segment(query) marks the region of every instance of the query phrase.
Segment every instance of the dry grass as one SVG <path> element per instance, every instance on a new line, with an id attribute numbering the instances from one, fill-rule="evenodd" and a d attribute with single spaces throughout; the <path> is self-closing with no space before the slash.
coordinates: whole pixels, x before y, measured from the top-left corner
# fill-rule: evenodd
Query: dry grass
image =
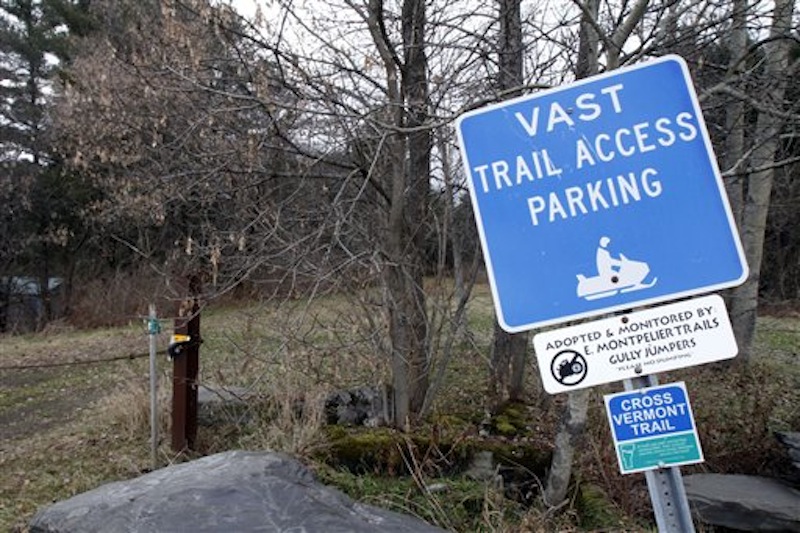
<path id="1" fill-rule="evenodd" d="M 331 389 L 377 383 L 388 379 L 387 362 L 375 324 L 355 310 L 357 304 L 343 297 L 331 297 L 310 306 L 299 300 L 282 307 L 252 305 L 205 311 L 202 318 L 201 381 L 206 384 L 243 387 L 262 400 L 252 405 L 253 424 L 199 429 L 199 454 L 235 448 L 282 450 L 307 458 L 326 444 L 322 423 L 322 399 Z M 20 531 L 39 507 L 111 481 L 137 476 L 151 468 L 147 358 L 138 359 L 50 368 L 0 370 L 0 416 L 16 422 L 4 425 L 0 449 L 0 531 Z M 768 473 L 780 467 L 780 451 L 771 439 L 770 430 L 800 428 L 800 364 L 800 320 L 786 318 L 762 320 L 759 330 L 759 352 L 765 355 L 749 368 L 717 368 L 710 366 L 661 376 L 661 382 L 682 379 L 687 382 L 708 463 L 696 469 Z M 405 509 L 457 530 L 506 531 L 581 531 L 577 500 L 557 513 L 535 508 L 524 508 L 471 481 L 449 479 L 447 495 L 431 494 L 419 487 L 435 480 L 423 468 L 413 480 L 351 475 L 319 466 L 322 479 L 337 484 L 354 496 L 400 510 Z M 461 342 L 448 370 L 446 384 L 433 411 L 442 424 L 462 424 L 453 431 L 476 432 L 475 421 L 482 416 L 486 356 L 492 325 L 491 305 L 484 287 L 473 301 L 469 337 Z M 0 338 L 0 367 L 84 361 L 123 352 L 147 352 L 147 335 L 141 321 L 127 327 L 87 332 L 65 330 L 32 336 Z M 649 504 L 642 476 L 621 476 L 617 470 L 600 397 L 614 386 L 595 390 L 587 441 L 578 460 L 578 483 L 600 486 L 626 521 L 619 529 L 648 530 Z M 191 458 L 171 452 L 168 445 L 169 364 L 162 352 L 159 356 L 160 465 Z M 531 397 L 531 427 L 538 428 L 537 442 L 549 442 L 560 400 Z M 529 375 L 530 391 L 537 388 L 538 375 Z M 166 333 L 158 341 L 163 350 Z"/>
<path id="2" fill-rule="evenodd" d="M 136 440 L 145 435 L 150 435 L 151 429 L 151 396 L 149 376 L 138 376 L 132 375 L 123 381 L 117 384 L 113 393 L 101 397 L 92 407 L 104 415 L 102 420 L 122 438 L 126 440 Z M 170 423 L 171 391 L 167 385 L 171 378 L 168 373 L 161 371 L 159 377 L 159 386 L 156 393 L 157 406 L 158 434 L 162 436 L 170 434 Z"/>

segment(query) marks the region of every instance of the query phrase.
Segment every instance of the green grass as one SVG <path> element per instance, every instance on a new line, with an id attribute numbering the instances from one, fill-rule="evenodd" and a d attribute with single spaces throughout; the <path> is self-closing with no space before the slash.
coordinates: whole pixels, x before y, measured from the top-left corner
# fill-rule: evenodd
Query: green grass
<path id="1" fill-rule="evenodd" d="M 772 356 L 778 364 L 782 361 L 797 363 L 800 359 L 800 319 L 784 317 L 764 317 L 759 320 L 759 326 L 756 332 L 756 341 L 759 349 L 757 353 L 761 356 Z M 797 368 L 796 363 L 793 368 Z"/>

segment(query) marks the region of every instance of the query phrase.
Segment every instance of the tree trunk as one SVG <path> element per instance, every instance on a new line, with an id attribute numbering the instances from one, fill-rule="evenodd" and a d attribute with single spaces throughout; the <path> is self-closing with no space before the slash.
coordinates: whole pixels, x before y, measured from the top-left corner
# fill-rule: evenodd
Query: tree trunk
<path id="1" fill-rule="evenodd" d="M 428 94 L 424 33 L 425 29 L 425 5 L 423 0 L 405 0 L 402 11 L 402 26 L 404 61 L 401 70 L 401 93 L 405 98 L 405 112 L 402 126 L 406 127 L 404 153 L 408 159 L 401 172 L 397 167 L 392 186 L 392 205 L 390 209 L 389 232 L 387 245 L 390 328 L 395 405 L 394 424 L 399 428 L 414 422 L 423 405 L 428 385 L 428 325 L 425 294 L 423 284 L 423 255 L 429 186 L 431 141 L 430 132 L 422 127 L 427 116 Z"/>
<path id="2" fill-rule="evenodd" d="M 453 299 L 458 303 L 467 296 L 468 288 L 464 268 L 464 254 L 462 244 L 462 237 L 455 220 L 455 203 L 454 176 L 452 171 L 450 158 L 451 153 L 443 131 L 436 136 L 436 146 L 439 153 L 445 190 L 445 217 L 446 233 L 442 239 L 442 243 L 449 245 L 453 263 L 452 268 L 454 287 Z M 452 325 L 452 330 L 458 338 L 462 335 L 464 327 L 463 314 L 457 323 Z"/>
<path id="3" fill-rule="evenodd" d="M 552 460 L 543 495 L 543 502 L 550 507 L 557 506 L 566 499 L 575 452 L 586 426 L 589 394 L 588 389 L 568 393 L 568 399 L 555 440 Z M 599 9 L 599 0 L 587 0 L 580 28 L 580 40 L 576 74 L 579 79 L 589 76 L 597 72 L 598 64 L 599 37 L 590 20 L 596 20 Z"/>
<path id="4" fill-rule="evenodd" d="M 742 242 L 750 271 L 746 282 L 732 291 L 730 312 L 733 328 L 738 342 L 741 360 L 746 363 L 750 361 L 757 314 L 759 285 L 766 224 L 775 169 L 768 166 L 774 162 L 779 145 L 779 134 L 785 120 L 781 115 L 787 80 L 791 23 L 794 4 L 793 0 L 776 0 L 770 39 L 764 46 L 764 78 L 766 82 L 760 93 L 760 99 L 778 113 L 759 111 L 754 137 L 758 144 L 753 152 L 750 163 L 751 168 L 759 169 L 749 174 L 746 185 L 747 190 L 742 218 L 741 232 Z"/>
<path id="5" fill-rule="evenodd" d="M 382 0 L 370 0 L 367 6 L 367 24 L 385 70 L 389 115 L 394 131 L 387 131 L 385 173 L 389 178 L 389 202 L 382 242 L 382 268 L 385 287 L 385 303 L 388 315 L 393 389 L 393 424 L 400 429 L 413 423 L 423 406 L 428 385 L 428 362 L 429 344 L 425 294 L 423 284 L 423 252 L 429 187 L 431 140 L 429 131 L 422 127 L 427 116 L 428 92 L 424 34 L 425 28 L 424 0 L 405 0 L 402 9 L 402 62 L 394 51 L 386 33 Z"/>
<path id="6" fill-rule="evenodd" d="M 725 181 L 726 190 L 737 227 L 741 228 L 742 215 L 744 200 L 744 190 L 742 172 L 744 164 L 745 114 L 745 105 L 743 99 L 735 98 L 725 106 L 726 134 L 724 160 L 724 172 L 733 172 Z M 745 56 L 747 52 L 746 14 L 748 9 L 747 0 L 734 0 L 732 16 L 733 24 L 729 42 L 730 54 L 728 77 L 737 81 L 745 70 Z"/>
<path id="7" fill-rule="evenodd" d="M 496 410 L 506 399 L 514 401 L 522 400 L 524 392 L 524 372 L 526 364 L 528 344 L 528 332 L 514 334 L 508 333 L 495 323 L 490 363 L 489 396 L 492 410 Z M 498 86 L 504 97 L 516 96 L 523 81 L 523 57 L 520 4 L 520 0 L 499 0 L 500 34 L 498 52 L 499 57 Z"/>
<path id="8" fill-rule="evenodd" d="M 547 507 L 555 507 L 562 503 L 566 498 L 571 476 L 571 470 L 576 449 L 585 430 L 588 409 L 589 389 L 576 391 L 568 394 L 568 400 L 559 431 L 556 436 L 553 455 L 542 499 Z"/>
<path id="9" fill-rule="evenodd" d="M 407 427 L 415 421 L 415 416 L 421 409 L 427 388 L 427 374 L 428 370 L 427 357 L 427 322 L 424 307 L 425 298 L 422 289 L 422 281 L 421 270 L 410 264 L 387 265 L 387 279 L 390 337 L 392 349 L 392 366 L 394 401 L 394 425 L 399 428 Z M 391 245 L 386 248 L 390 253 L 398 250 Z"/>

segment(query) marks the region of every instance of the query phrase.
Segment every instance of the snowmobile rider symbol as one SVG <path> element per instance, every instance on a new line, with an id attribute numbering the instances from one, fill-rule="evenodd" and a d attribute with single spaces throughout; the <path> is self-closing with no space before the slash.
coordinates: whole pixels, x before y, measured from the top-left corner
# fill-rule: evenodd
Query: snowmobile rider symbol
<path id="1" fill-rule="evenodd" d="M 650 266 L 645 262 L 631 260 L 620 253 L 618 258 L 613 257 L 607 246 L 611 240 L 608 236 L 602 236 L 596 254 L 597 276 L 587 277 L 582 274 L 577 274 L 578 282 L 576 295 L 587 300 L 592 300 L 612 296 L 618 293 L 624 293 L 649 288 L 655 285 L 657 277 L 646 283 L 645 280 L 650 272 Z"/>

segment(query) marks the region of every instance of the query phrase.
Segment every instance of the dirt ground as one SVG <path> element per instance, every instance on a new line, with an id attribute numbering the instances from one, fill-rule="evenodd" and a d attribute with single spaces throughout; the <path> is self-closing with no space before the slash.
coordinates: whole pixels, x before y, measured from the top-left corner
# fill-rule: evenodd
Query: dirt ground
<path id="1" fill-rule="evenodd" d="M 0 446 L 12 440 L 29 437 L 58 425 L 66 424 L 73 420 L 85 409 L 90 409 L 93 403 L 115 387 L 114 370 L 129 367 L 132 359 L 146 366 L 147 337 L 135 331 L 112 335 L 87 335 L 17 338 L 10 337 L 0 338 Z"/>
<path id="2" fill-rule="evenodd" d="M 0 409 L 0 442 L 29 436 L 57 425 L 69 423 L 83 409 L 89 408 L 91 404 L 103 394 L 103 387 L 88 380 L 75 380 L 76 372 L 67 369 L 47 369 L 0 370 L 0 396 L 3 400 Z M 64 384 L 65 380 L 70 382 L 68 391 Z M 6 402 L 7 397 L 18 401 Z"/>

